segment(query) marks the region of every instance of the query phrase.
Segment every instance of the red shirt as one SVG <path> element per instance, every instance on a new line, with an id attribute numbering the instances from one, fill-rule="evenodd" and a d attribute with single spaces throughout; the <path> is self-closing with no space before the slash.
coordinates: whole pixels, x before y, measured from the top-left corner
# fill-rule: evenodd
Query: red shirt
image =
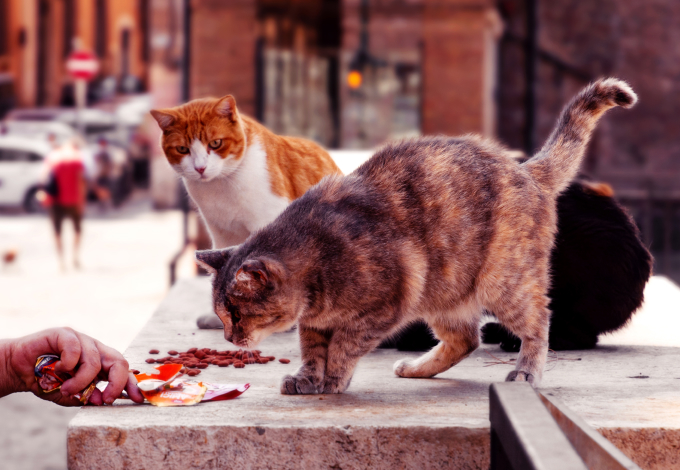
<path id="1" fill-rule="evenodd" d="M 83 178 L 84 166 L 81 161 L 74 160 L 58 162 L 52 169 L 56 178 L 58 189 L 58 194 L 56 199 L 56 203 L 63 206 L 68 206 L 81 205 L 83 201 L 81 183 Z"/>

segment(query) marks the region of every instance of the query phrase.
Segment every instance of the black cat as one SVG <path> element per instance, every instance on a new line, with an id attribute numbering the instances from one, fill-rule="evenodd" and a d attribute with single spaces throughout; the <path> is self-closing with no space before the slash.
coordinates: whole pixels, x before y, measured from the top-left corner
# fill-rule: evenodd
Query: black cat
<path id="1" fill-rule="evenodd" d="M 549 337 L 549 347 L 554 350 L 590 349 L 595 347 L 599 334 L 615 331 L 625 325 L 643 302 L 644 288 L 652 272 L 652 256 L 640 240 L 639 231 L 630 216 L 613 198 L 611 189 L 606 185 L 578 179 L 558 199 L 558 231 L 551 259 L 552 283 L 549 293 L 552 314 Z M 424 351 L 438 343 L 425 324 L 415 324 L 394 339 L 384 342 L 381 347 L 393 347 L 405 351 Z M 491 322 L 482 327 L 482 342 L 492 344 L 499 343 L 504 351 L 519 351 L 521 340 L 497 323 Z"/>

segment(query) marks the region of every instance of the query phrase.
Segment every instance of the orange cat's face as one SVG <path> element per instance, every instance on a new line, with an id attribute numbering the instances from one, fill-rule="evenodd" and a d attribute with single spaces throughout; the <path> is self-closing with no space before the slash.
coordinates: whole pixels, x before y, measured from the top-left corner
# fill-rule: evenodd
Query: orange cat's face
<path id="1" fill-rule="evenodd" d="M 194 100 L 178 107 L 150 111 L 163 131 L 161 144 L 167 159 L 175 171 L 188 180 L 199 181 L 209 181 L 217 177 L 231 174 L 239 165 L 245 149 L 245 137 L 234 99 L 231 94 L 219 99 L 211 98 Z"/>

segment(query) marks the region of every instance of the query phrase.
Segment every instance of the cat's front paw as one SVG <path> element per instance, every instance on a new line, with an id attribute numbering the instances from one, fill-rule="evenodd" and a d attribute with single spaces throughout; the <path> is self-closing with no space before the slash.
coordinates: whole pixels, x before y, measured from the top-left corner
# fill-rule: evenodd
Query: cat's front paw
<path id="1" fill-rule="evenodd" d="M 534 387 L 538 386 L 539 381 L 533 374 L 523 371 L 518 371 L 516 370 L 509 373 L 505 380 L 507 382 L 528 382 Z"/>
<path id="2" fill-rule="evenodd" d="M 343 393 L 347 389 L 349 385 L 351 380 L 344 380 L 343 378 L 333 377 L 327 377 L 324 379 L 323 390 L 322 388 L 324 394 L 338 394 Z"/>
<path id="3" fill-rule="evenodd" d="M 294 376 L 288 375 L 283 377 L 281 384 L 281 393 L 289 395 L 302 394 L 318 394 L 320 391 L 320 387 L 312 382 L 309 378 L 302 376 Z"/>

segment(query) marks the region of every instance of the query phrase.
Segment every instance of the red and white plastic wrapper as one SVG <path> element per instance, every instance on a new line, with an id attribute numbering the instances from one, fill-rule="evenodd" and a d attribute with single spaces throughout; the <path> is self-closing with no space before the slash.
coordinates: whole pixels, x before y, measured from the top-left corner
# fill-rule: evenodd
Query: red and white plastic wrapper
<path id="1" fill-rule="evenodd" d="M 176 406 L 189 406 L 202 402 L 228 400 L 238 397 L 249 388 L 250 384 L 212 384 L 183 379 L 181 371 L 182 367 L 180 364 L 168 364 L 155 367 L 159 372 L 155 374 L 136 374 L 141 393 L 152 405 L 161 407 Z"/>
<path id="2" fill-rule="evenodd" d="M 55 355 L 42 355 L 37 358 L 34 370 L 36 381 L 39 385 L 40 389 L 45 393 L 50 393 L 60 389 L 62 384 L 69 379 L 73 377 L 70 374 L 62 372 L 58 372 L 54 369 L 56 364 L 61 358 Z M 96 388 L 96 382 L 92 382 L 91 384 L 78 394 L 74 395 L 84 404 L 87 404 L 92 394 Z"/>

